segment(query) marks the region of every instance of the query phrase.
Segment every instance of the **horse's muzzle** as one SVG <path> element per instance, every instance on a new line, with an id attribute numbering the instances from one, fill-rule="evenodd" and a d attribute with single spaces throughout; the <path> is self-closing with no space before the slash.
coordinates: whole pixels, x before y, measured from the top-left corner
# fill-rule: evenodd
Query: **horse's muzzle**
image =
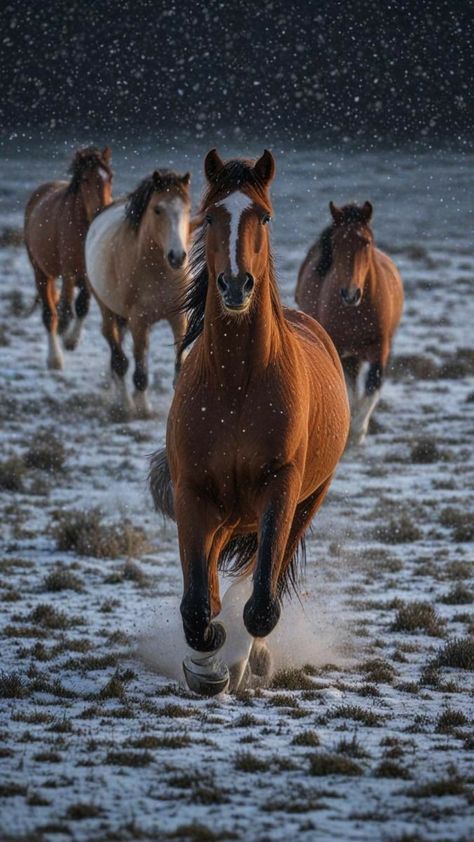
<path id="1" fill-rule="evenodd" d="M 343 302 L 346 306 L 357 306 L 360 304 L 362 296 L 362 292 L 360 288 L 356 288 L 355 292 L 351 292 L 346 288 L 341 288 L 340 292 L 341 298 Z"/>
<path id="2" fill-rule="evenodd" d="M 179 251 L 170 250 L 167 255 L 168 262 L 172 269 L 176 270 L 180 269 L 183 265 L 185 261 L 187 255 L 185 251 L 177 252 Z"/>
<path id="3" fill-rule="evenodd" d="M 245 312 L 248 308 L 255 284 L 253 276 L 249 273 L 240 274 L 235 276 L 231 275 L 225 275 L 225 273 L 220 273 L 217 278 L 217 286 L 225 309 L 236 313 L 241 312 Z"/>

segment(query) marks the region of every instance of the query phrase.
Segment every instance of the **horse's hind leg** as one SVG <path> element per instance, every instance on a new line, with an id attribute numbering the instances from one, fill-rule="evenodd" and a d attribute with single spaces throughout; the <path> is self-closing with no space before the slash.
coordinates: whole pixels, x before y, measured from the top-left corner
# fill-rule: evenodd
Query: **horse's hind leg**
<path id="1" fill-rule="evenodd" d="M 75 277 L 67 276 L 63 278 L 63 279 L 59 301 L 57 309 L 58 313 L 58 332 L 63 338 L 63 344 L 67 349 L 67 345 L 65 339 L 65 335 L 69 327 L 73 317 L 73 300 L 75 284 Z"/>
<path id="2" fill-rule="evenodd" d="M 150 329 L 148 324 L 142 319 L 131 322 L 131 330 L 133 339 L 135 367 L 133 378 L 135 388 L 134 399 L 136 409 L 139 416 L 143 418 L 150 417 L 152 410 L 147 393 L 149 381 L 148 372 L 148 359 L 149 337 Z"/>
<path id="3" fill-rule="evenodd" d="M 110 362 L 111 366 L 112 378 L 115 389 L 115 401 L 119 408 L 128 412 L 132 408 L 126 385 L 125 378 L 129 363 L 122 347 L 123 335 L 123 327 L 119 318 L 110 310 L 100 302 L 99 303 L 102 315 L 102 333 L 109 345 L 111 354 L 111 358 Z"/>
<path id="4" fill-rule="evenodd" d="M 77 280 L 77 286 L 79 290 L 75 302 L 75 319 L 70 329 L 64 338 L 64 345 L 67 350 L 74 350 L 78 345 L 80 338 L 84 321 L 89 311 L 91 294 L 87 279 L 82 277 Z"/>
<path id="5" fill-rule="evenodd" d="M 37 265 L 33 263 L 36 284 L 38 292 L 42 305 L 42 316 L 44 325 L 48 335 L 48 348 L 47 365 L 50 370 L 62 370 L 64 361 L 57 334 L 58 326 L 58 319 L 56 301 L 57 298 L 56 293 L 55 280 L 52 276 L 47 276 Z"/>

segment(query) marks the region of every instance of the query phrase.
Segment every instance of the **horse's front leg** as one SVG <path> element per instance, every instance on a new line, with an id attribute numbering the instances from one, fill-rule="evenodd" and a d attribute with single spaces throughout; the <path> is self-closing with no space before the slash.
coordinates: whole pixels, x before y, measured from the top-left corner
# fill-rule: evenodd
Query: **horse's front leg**
<path id="1" fill-rule="evenodd" d="M 130 321 L 130 326 L 133 339 L 135 367 L 133 378 L 133 382 L 135 387 L 134 400 L 137 413 L 141 418 L 149 418 L 152 413 L 152 408 L 148 396 L 148 387 L 149 383 L 148 368 L 148 358 L 150 327 L 148 323 L 142 318 Z"/>
<path id="2" fill-rule="evenodd" d="M 220 610 L 220 603 L 217 564 L 219 554 L 227 537 L 219 528 L 219 513 L 209 500 L 199 500 L 199 494 L 178 489 L 175 496 L 175 506 L 184 588 L 180 607 L 186 641 L 194 653 L 185 659 L 183 666 L 188 686 L 197 692 L 211 696 L 227 688 L 229 680 L 229 673 L 226 665 L 214 656 L 224 644 L 226 635 L 223 625 L 211 620 Z"/>
<path id="3" fill-rule="evenodd" d="M 381 390 L 385 367 L 385 363 L 381 357 L 370 364 L 366 379 L 364 393 L 362 397 L 358 400 L 353 412 L 351 424 L 351 432 L 350 436 L 351 440 L 357 444 L 362 444 L 366 437 L 368 430 L 370 419 L 380 398 Z"/>
<path id="4" fill-rule="evenodd" d="M 292 464 L 282 468 L 269 480 L 263 496 L 258 533 L 258 547 L 252 595 L 244 607 L 244 623 L 249 633 L 255 638 L 264 638 L 275 628 L 280 616 L 280 599 L 278 589 L 278 583 L 298 499 L 301 483 L 299 471 Z"/>

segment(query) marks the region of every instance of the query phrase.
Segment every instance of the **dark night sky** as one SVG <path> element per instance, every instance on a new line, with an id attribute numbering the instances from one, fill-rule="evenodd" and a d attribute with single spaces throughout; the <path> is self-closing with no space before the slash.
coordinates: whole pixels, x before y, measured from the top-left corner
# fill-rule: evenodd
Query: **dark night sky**
<path id="1" fill-rule="evenodd" d="M 334 0 L 283 2 L 236 2 L 219 0 L 168 2 L 93 0 L 26 2 L 3 3 L 0 69 L 2 83 L 1 116 L 4 129 L 28 128 L 46 132 L 76 127 L 132 136 L 146 131 L 169 136 L 170 126 L 194 136 L 224 129 L 265 132 L 300 140 L 340 134 L 365 138 L 454 137 L 472 132 L 471 4 L 454 0 L 412 0 L 341 2 Z"/>

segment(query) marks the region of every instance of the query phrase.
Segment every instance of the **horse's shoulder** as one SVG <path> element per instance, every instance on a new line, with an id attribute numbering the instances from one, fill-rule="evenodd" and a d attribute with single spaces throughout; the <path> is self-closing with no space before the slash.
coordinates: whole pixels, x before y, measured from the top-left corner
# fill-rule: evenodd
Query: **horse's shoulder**
<path id="1" fill-rule="evenodd" d="M 337 354 L 333 342 L 325 329 L 316 319 L 301 311 L 284 307 L 284 313 L 285 319 L 293 331 L 305 340 L 311 342 L 314 346 L 315 340 L 318 345 L 320 343 L 333 359 L 337 358 Z"/>

